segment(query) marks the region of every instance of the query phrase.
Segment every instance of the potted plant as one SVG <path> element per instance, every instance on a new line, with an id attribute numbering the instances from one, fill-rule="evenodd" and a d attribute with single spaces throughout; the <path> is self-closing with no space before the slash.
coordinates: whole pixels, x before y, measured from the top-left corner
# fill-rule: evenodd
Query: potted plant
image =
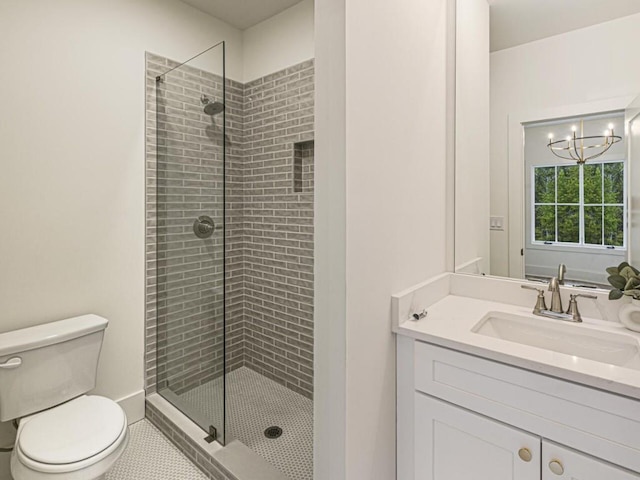
<path id="1" fill-rule="evenodd" d="M 619 317 L 622 324 L 628 329 L 640 332 L 640 270 L 625 262 L 616 267 L 610 267 L 605 270 L 609 273 L 608 281 L 613 287 L 609 294 L 609 300 L 616 300 L 621 298 L 626 295 L 632 298 L 631 303 L 623 305 L 619 311 Z"/>
<path id="2" fill-rule="evenodd" d="M 608 281 L 614 288 L 610 291 L 609 298 L 611 300 L 621 299 L 624 294 L 632 297 L 636 300 L 640 300 L 640 271 L 626 262 L 622 262 L 618 267 L 610 267 L 605 270 L 609 273 Z"/>

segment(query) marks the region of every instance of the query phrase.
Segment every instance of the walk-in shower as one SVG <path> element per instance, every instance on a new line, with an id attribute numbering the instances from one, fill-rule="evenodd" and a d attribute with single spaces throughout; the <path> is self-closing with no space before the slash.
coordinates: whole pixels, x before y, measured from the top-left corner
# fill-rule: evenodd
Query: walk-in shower
<path id="1" fill-rule="evenodd" d="M 224 41 L 182 64 L 155 54 L 147 54 L 147 392 L 157 392 L 202 429 L 202 436 L 225 445 L 235 440 L 243 443 L 291 480 L 312 480 L 313 299 L 313 59 L 244 83 L 225 76 L 225 46 Z M 204 469 L 208 466 L 196 456 L 195 461 Z M 158 426 L 166 428 L 169 422 L 157 421 Z"/>

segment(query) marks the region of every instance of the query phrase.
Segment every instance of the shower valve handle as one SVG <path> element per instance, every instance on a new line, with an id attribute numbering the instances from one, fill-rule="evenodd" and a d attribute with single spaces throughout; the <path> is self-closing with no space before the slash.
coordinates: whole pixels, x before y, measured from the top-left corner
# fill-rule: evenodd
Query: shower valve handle
<path id="1" fill-rule="evenodd" d="M 210 237 L 213 233 L 215 229 L 215 224 L 212 218 L 206 215 L 202 215 L 195 220 L 193 225 L 193 229 L 196 236 L 200 238 L 206 238 Z"/>

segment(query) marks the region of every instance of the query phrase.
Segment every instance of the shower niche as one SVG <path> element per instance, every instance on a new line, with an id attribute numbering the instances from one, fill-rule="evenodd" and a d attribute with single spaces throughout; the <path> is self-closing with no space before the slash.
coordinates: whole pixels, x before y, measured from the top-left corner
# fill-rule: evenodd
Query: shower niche
<path id="1" fill-rule="evenodd" d="M 305 141 L 294 143 L 293 170 L 293 189 L 294 193 L 301 193 L 313 191 L 314 159 L 314 140 Z"/>

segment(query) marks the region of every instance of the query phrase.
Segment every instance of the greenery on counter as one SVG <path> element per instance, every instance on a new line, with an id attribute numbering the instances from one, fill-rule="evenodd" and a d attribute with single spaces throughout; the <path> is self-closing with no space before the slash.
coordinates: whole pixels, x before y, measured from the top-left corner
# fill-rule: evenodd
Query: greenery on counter
<path id="1" fill-rule="evenodd" d="M 626 262 L 622 262 L 618 267 L 610 267 L 605 270 L 609 273 L 608 281 L 614 288 L 609 292 L 609 300 L 616 300 L 621 298 L 625 295 L 633 297 L 636 300 L 640 300 L 640 271 Z"/>

